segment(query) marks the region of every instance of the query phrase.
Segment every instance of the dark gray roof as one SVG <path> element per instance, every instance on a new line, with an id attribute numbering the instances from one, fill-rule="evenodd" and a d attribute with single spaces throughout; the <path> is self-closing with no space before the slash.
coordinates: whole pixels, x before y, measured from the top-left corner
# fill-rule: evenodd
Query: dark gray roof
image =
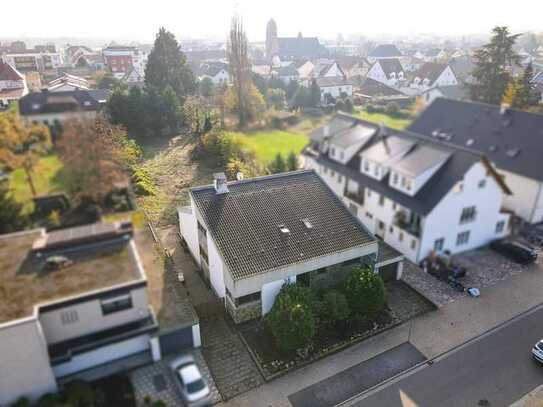
<path id="1" fill-rule="evenodd" d="M 28 115 L 46 113 L 57 113 L 80 110 L 85 111 L 95 111 L 99 110 L 100 106 L 97 100 L 86 90 L 78 90 L 57 92 L 48 92 L 46 91 L 30 93 L 19 99 L 19 111 L 21 115 Z"/>
<path id="2" fill-rule="evenodd" d="M 405 96 L 402 92 L 387 85 L 381 82 L 375 80 L 371 78 L 360 77 L 361 83 L 359 87 L 357 92 L 370 97 L 387 96 Z M 358 78 L 354 78 L 355 82 Z"/>
<path id="3" fill-rule="evenodd" d="M 282 58 L 316 58 L 326 56 L 327 52 L 316 37 L 288 37 L 286 38 L 278 38 L 279 52 L 279 56 Z"/>
<path id="4" fill-rule="evenodd" d="M 402 54 L 395 45 L 391 44 L 384 44 L 378 46 L 372 51 L 369 53 L 369 57 L 378 58 L 387 58 L 398 57 L 402 56 Z"/>
<path id="5" fill-rule="evenodd" d="M 400 155 L 403 154 L 411 149 L 415 146 L 414 142 L 408 138 L 396 135 L 389 135 L 391 136 L 381 138 L 383 142 L 375 143 L 370 147 L 364 149 L 361 153 L 365 159 L 385 165 L 389 165 L 390 161 L 396 158 Z"/>
<path id="6" fill-rule="evenodd" d="M 543 181 L 542 161 L 543 153 L 543 115 L 508 109 L 505 114 L 501 114 L 500 107 L 486 104 L 469 102 L 438 98 L 410 125 L 410 130 L 430 137 L 434 134 L 445 133 L 453 135 L 448 142 L 483 154 L 499 168 L 531 178 Z"/>
<path id="7" fill-rule="evenodd" d="M 201 71 L 203 75 L 207 75 L 213 77 L 223 70 L 228 71 L 228 66 L 226 63 L 220 62 L 209 62 L 204 64 L 200 67 L 200 71 Z"/>
<path id="8" fill-rule="evenodd" d="M 441 51 L 441 49 L 439 48 L 431 48 L 425 52 L 425 56 L 430 57 L 434 57 L 438 56 Z"/>
<path id="9" fill-rule="evenodd" d="M 388 79 L 390 79 L 390 74 L 393 73 L 399 74 L 400 72 L 404 72 L 403 67 L 401 64 L 400 60 L 396 58 L 392 58 L 394 59 L 388 59 L 380 60 L 376 62 L 380 64 L 384 72 Z"/>
<path id="10" fill-rule="evenodd" d="M 250 179 L 228 183 L 229 192 L 222 194 L 216 194 L 213 186 L 193 188 L 190 192 L 207 228 L 225 261 L 229 271 L 234 279 L 241 279 L 315 258 L 370 244 L 375 240 L 318 176 L 314 171 L 299 171 Z M 290 232 L 290 237 L 281 236 L 280 226 L 286 227 Z M 312 228 L 308 228 L 303 224 L 306 219 L 311 223 Z"/>
<path id="11" fill-rule="evenodd" d="M 329 135 L 335 135 L 356 125 L 357 123 L 353 121 L 351 117 L 347 115 L 339 114 L 333 117 L 326 125 L 318 128 L 310 134 L 311 141 L 319 143 L 324 139 L 325 135 L 325 129 L 327 128 Z M 372 123 L 365 122 L 366 125 L 377 128 L 378 126 Z"/>
<path id="12" fill-rule="evenodd" d="M 91 97 L 97 101 L 99 103 L 104 103 L 108 99 L 112 92 L 108 89 L 91 89 L 87 91 Z"/>
<path id="13" fill-rule="evenodd" d="M 343 86 L 352 85 L 352 81 L 340 76 L 339 77 L 333 76 L 335 77 L 320 77 L 316 78 L 316 82 L 319 87 Z"/>
<path id="14" fill-rule="evenodd" d="M 475 65 L 473 58 L 470 56 L 466 55 L 464 56 L 456 57 L 449 60 L 449 65 L 455 74 L 456 77 L 461 80 L 466 80 L 470 77 Z"/>
<path id="15" fill-rule="evenodd" d="M 413 75 L 413 77 L 417 77 L 422 80 L 429 79 L 431 85 L 437 80 L 442 73 L 447 67 L 447 64 L 431 63 L 426 63 L 418 69 Z"/>
<path id="16" fill-rule="evenodd" d="M 427 145 L 419 145 L 417 144 L 411 152 L 397 162 L 392 164 L 391 168 L 403 174 L 407 174 L 416 177 L 422 174 L 426 171 L 439 165 L 446 161 L 450 157 L 451 153 L 435 147 Z"/>
<path id="17" fill-rule="evenodd" d="M 277 72 L 278 76 L 283 77 L 299 76 L 299 72 L 293 64 L 285 66 L 284 66 L 278 69 Z"/>
<path id="18" fill-rule="evenodd" d="M 320 164 L 337 172 L 359 183 L 362 187 L 366 187 L 376 192 L 421 215 L 427 215 L 453 187 L 458 181 L 462 180 L 465 174 L 473 165 L 481 160 L 480 154 L 439 142 L 431 138 L 408 131 L 402 131 L 386 128 L 384 130 L 388 136 L 396 136 L 407 139 L 419 146 L 429 146 L 451 154 L 447 160 L 424 186 L 413 196 L 407 194 L 389 186 L 389 174 L 380 181 L 360 172 L 360 160 L 357 154 L 346 166 L 331 159 L 325 154 L 321 153 L 316 159 Z M 349 120 L 353 123 L 368 123 L 363 120 L 342 114 L 342 121 Z M 371 146 L 382 142 L 382 137 L 378 134 L 373 137 Z"/>
<path id="19" fill-rule="evenodd" d="M 371 139 L 371 138 L 377 131 L 377 127 L 373 126 L 370 126 L 360 123 L 344 130 L 336 133 L 333 138 L 333 144 L 342 148 L 346 148 L 355 144 L 362 143 L 364 144 Z"/>
<path id="20" fill-rule="evenodd" d="M 378 254 L 377 258 L 376 263 L 381 263 L 387 261 L 398 259 L 402 259 L 404 258 L 403 254 L 399 252 L 383 241 L 379 240 L 378 245 L 379 245 Z"/>

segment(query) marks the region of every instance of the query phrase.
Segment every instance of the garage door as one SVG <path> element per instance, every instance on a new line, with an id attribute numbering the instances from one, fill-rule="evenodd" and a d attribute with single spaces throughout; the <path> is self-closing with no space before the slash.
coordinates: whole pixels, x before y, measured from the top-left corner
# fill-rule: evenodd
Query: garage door
<path id="1" fill-rule="evenodd" d="M 193 347 L 193 341 L 192 326 L 188 326 L 160 336 L 159 340 L 161 351 L 162 356 L 177 353 L 185 349 Z"/>
<path id="2" fill-rule="evenodd" d="M 149 349 L 150 336 L 147 334 L 98 348 L 94 350 L 76 355 L 68 362 L 53 366 L 53 370 L 57 378 L 58 378 L 100 365 L 138 353 Z"/>
<path id="3" fill-rule="evenodd" d="M 385 282 L 387 281 L 391 281 L 396 280 L 397 276 L 397 271 L 398 263 L 393 263 L 385 266 L 379 267 L 379 274 Z"/>

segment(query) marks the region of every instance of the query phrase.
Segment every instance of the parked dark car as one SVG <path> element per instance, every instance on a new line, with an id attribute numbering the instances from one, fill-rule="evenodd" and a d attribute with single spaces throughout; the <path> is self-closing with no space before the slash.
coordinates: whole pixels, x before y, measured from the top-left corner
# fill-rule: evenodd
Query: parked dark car
<path id="1" fill-rule="evenodd" d="M 521 236 L 525 238 L 529 243 L 539 246 L 543 246 L 543 222 L 535 224 L 526 226 L 520 232 Z"/>
<path id="2" fill-rule="evenodd" d="M 534 249 L 530 246 L 521 242 L 515 240 L 505 239 L 497 240 L 492 242 L 490 246 L 493 250 L 518 263 L 524 265 L 529 264 L 535 262 L 537 258 L 537 254 Z"/>

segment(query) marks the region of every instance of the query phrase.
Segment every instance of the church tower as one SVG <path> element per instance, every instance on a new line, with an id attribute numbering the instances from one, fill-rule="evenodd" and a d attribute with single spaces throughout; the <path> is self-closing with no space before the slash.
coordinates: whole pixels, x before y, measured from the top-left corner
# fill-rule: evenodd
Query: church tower
<path id="1" fill-rule="evenodd" d="M 277 55 L 279 51 L 278 39 L 277 32 L 277 26 L 275 21 L 272 19 L 267 23 L 266 36 L 266 58 L 271 61 L 273 57 Z"/>

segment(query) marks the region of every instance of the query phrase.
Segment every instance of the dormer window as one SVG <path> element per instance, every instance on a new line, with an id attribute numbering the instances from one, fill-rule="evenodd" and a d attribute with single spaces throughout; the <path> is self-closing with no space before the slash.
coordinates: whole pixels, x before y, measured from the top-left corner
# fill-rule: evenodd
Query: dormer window
<path id="1" fill-rule="evenodd" d="M 392 183 L 393 185 L 397 185 L 398 181 L 398 175 L 397 173 L 393 173 L 392 178 Z"/>

